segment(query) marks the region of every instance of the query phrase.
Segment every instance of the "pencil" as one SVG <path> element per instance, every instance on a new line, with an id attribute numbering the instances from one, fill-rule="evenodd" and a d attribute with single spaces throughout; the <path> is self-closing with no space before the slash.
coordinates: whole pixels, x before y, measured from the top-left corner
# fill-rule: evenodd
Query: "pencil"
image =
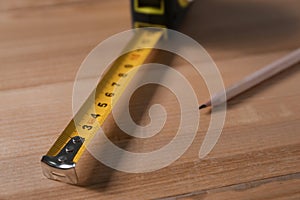
<path id="1" fill-rule="evenodd" d="M 234 84 L 225 90 L 225 92 L 216 93 L 216 94 L 212 96 L 210 100 L 200 106 L 199 109 L 202 109 L 211 106 L 217 106 L 222 104 L 236 96 L 253 87 L 265 80 L 270 78 L 275 75 L 292 66 L 296 64 L 300 61 L 300 47 L 292 52 L 280 59 L 266 66 L 250 75 L 246 77 L 240 81 Z M 226 95 L 226 98 L 224 98 L 224 95 Z"/>

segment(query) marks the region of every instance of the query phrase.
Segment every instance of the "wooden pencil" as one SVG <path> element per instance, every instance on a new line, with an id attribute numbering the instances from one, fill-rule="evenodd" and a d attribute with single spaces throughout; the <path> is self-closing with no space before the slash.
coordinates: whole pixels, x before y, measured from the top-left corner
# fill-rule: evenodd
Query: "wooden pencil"
<path id="1" fill-rule="evenodd" d="M 255 86 L 265 80 L 270 78 L 275 75 L 292 66 L 296 64 L 300 61 L 300 47 L 292 52 L 280 59 L 268 65 L 257 71 L 246 77 L 240 81 L 234 84 L 225 90 L 225 92 L 216 93 L 210 100 L 200 106 L 199 109 L 202 109 L 211 106 L 217 106 L 222 104 L 234 97 Z M 226 95 L 226 98 L 224 98 L 224 95 Z"/>

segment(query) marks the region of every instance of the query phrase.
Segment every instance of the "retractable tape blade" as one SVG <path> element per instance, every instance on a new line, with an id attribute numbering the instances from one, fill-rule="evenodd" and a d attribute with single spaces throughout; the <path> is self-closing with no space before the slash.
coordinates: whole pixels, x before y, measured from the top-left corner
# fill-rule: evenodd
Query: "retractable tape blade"
<path id="1" fill-rule="evenodd" d="M 91 95 L 82 106 L 77 113 L 69 123 L 47 153 L 41 159 L 43 173 L 47 178 L 73 184 L 85 184 L 80 178 L 78 163 L 82 160 L 82 156 L 86 151 L 86 147 L 104 122 L 112 110 L 115 104 L 124 91 L 126 93 L 126 87 L 137 71 L 139 66 L 143 64 L 151 52 L 151 48 L 132 51 L 121 56 L 113 63 L 97 85 L 95 96 Z M 173 20 L 175 15 L 176 20 L 185 10 L 190 1 L 186 0 L 131 0 L 131 5 L 133 24 L 134 28 L 150 27 L 175 28 L 178 22 Z M 146 42 L 148 46 L 154 48 L 156 44 L 164 34 L 164 29 L 152 30 L 151 29 L 144 31 L 137 31 L 133 37 L 125 48 L 135 49 Z"/>

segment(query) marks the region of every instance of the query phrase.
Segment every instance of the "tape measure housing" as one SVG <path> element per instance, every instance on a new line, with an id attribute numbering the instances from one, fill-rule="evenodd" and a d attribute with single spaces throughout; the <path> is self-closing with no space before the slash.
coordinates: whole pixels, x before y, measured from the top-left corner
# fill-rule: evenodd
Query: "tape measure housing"
<path id="1" fill-rule="evenodd" d="M 179 25 L 184 15 L 187 10 L 187 7 L 192 0 L 131 0 L 131 7 L 132 19 L 133 27 L 138 28 L 140 27 L 135 25 L 146 23 L 155 24 L 155 26 L 163 26 L 172 29 L 176 29 Z"/>

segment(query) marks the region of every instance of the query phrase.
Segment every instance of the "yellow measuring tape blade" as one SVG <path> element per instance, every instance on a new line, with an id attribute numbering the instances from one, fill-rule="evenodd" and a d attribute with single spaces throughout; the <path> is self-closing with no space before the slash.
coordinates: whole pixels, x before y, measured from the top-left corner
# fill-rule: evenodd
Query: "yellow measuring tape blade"
<path id="1" fill-rule="evenodd" d="M 155 45 L 164 33 L 164 30 L 137 30 L 135 35 L 125 49 L 133 49 L 137 48 L 139 50 L 134 50 L 119 57 L 111 66 L 97 86 L 94 97 L 92 94 L 86 101 L 74 117 L 67 126 L 48 152 L 46 156 L 56 156 L 71 139 L 77 136 L 84 138 L 84 142 L 74 157 L 73 162 L 77 163 L 89 143 L 107 118 L 115 104 L 126 88 L 126 87 L 132 79 L 137 71 L 139 66 L 143 64 Z M 152 48 L 139 49 L 138 48 L 146 45 Z"/>

